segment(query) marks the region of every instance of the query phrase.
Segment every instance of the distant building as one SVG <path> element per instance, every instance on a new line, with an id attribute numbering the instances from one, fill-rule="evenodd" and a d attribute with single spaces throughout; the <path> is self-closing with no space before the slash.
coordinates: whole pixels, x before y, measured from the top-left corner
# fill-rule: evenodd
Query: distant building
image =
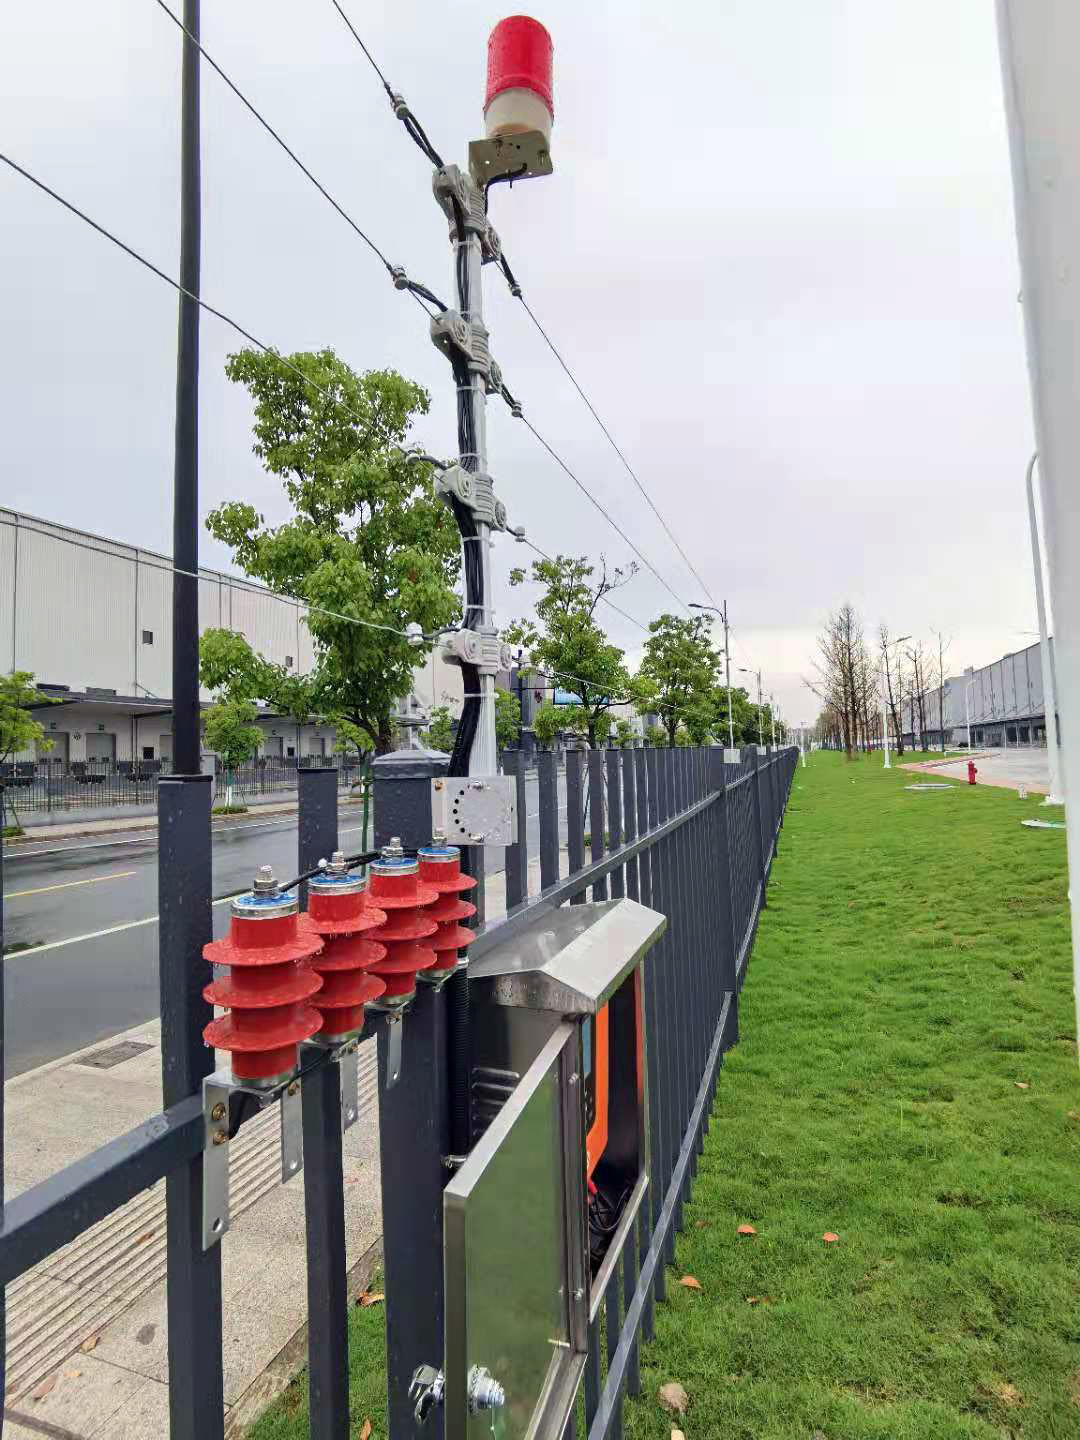
<path id="1" fill-rule="evenodd" d="M 0 508 L 0 671 L 32 671 L 40 688 L 61 702 L 43 707 L 38 715 L 54 745 L 46 757 L 64 765 L 87 760 L 121 763 L 171 761 L 172 565 L 170 557 Z M 200 627 L 236 629 L 267 660 L 303 675 L 312 670 L 314 653 L 304 605 L 240 577 L 200 567 L 199 600 Z M 259 717 L 262 756 L 289 759 L 332 754 L 336 738 L 332 725 L 304 725 L 266 711 Z M 444 662 L 437 652 L 416 672 L 414 694 L 424 712 L 441 703 L 460 711 L 462 691 L 461 670 Z"/>
<path id="2" fill-rule="evenodd" d="M 1046 745 L 1046 720 L 1039 644 L 1034 644 L 977 669 L 969 667 L 963 675 L 945 678 L 944 686 L 931 686 L 923 693 L 921 706 L 906 700 L 901 713 L 905 746 L 923 741 L 931 748 L 941 745 L 943 730 L 946 745 L 966 745 L 969 719 L 972 746 Z"/>

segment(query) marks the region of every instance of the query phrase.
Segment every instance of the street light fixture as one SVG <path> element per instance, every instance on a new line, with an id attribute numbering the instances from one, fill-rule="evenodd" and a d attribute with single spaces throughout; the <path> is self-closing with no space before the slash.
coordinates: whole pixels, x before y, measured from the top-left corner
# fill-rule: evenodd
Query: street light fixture
<path id="1" fill-rule="evenodd" d="M 887 677 L 888 651 L 913 637 L 909 634 L 892 641 L 888 646 L 883 646 L 881 669 L 881 692 L 884 756 L 884 763 L 883 768 L 887 769 L 891 768 L 889 749 L 888 716 L 887 709 Z"/>
<path id="2" fill-rule="evenodd" d="M 688 607 L 712 613 L 720 617 L 724 630 L 724 650 L 729 719 L 729 746 L 734 750 L 734 740 L 730 656 L 730 650 L 728 636 L 728 621 L 727 620 L 726 599 L 722 608 L 690 601 Z"/>

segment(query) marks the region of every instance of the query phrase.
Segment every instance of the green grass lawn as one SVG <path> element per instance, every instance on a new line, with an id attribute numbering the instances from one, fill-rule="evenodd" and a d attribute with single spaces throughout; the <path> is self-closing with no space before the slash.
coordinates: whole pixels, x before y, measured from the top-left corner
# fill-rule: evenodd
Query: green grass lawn
<path id="1" fill-rule="evenodd" d="M 704 1286 L 700 1293 L 669 1284 L 670 1300 L 658 1310 L 656 1342 L 643 1352 L 643 1397 L 628 1407 L 627 1435 L 667 1437 L 672 1425 L 655 1400 L 660 1384 L 678 1379 L 691 1397 L 682 1426 L 688 1436 L 751 1440 L 882 1440 L 1080 1436 L 1080 1086 L 1076 1058 L 1063 834 L 1020 827 L 1039 805 L 997 788 L 911 793 L 912 772 L 882 770 L 880 756 L 851 763 L 817 753 L 797 772 L 780 853 L 741 1004 L 741 1045 L 728 1057 L 677 1263 Z M 737 1237 L 742 1222 L 756 1226 L 756 1238 Z"/>
<path id="2" fill-rule="evenodd" d="M 908 792 L 919 777 L 901 769 L 883 772 L 880 755 L 854 762 L 818 752 L 797 772 L 780 852 L 742 999 L 740 1045 L 727 1059 L 666 1303 L 657 1308 L 657 1340 L 642 1351 L 643 1396 L 626 1407 L 626 1435 L 666 1440 L 675 1423 L 693 1440 L 949 1440 L 953 1437 L 1080 1438 L 1080 1077 L 1076 1065 L 1063 832 L 1025 830 L 1018 821 L 1041 811 L 1006 790 L 958 785 L 950 792 Z M 385 1435 L 382 1306 L 351 1312 L 353 1416 L 357 1432 L 370 1417 L 375 1440 Z M 252 1440 L 296 1440 L 307 1435 L 304 1377 L 251 1431 Z M 675 1380 L 689 1392 L 688 1413 L 675 1422 L 656 1402 L 659 1385 Z M 701 1292 L 674 1283 L 684 1273 L 699 1279 Z M 738 1225 L 753 1224 L 757 1236 L 738 1238 Z"/>

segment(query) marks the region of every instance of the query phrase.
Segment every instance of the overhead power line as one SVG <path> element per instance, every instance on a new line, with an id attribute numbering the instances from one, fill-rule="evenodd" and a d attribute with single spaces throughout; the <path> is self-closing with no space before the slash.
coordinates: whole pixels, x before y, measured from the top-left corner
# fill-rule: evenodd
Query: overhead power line
<path id="1" fill-rule="evenodd" d="M 517 297 L 531 320 L 572 384 L 638 489 L 703 591 L 714 605 L 716 604 L 707 585 L 691 561 L 646 488 L 568 365 L 564 358 L 523 296 L 519 293 Z"/>

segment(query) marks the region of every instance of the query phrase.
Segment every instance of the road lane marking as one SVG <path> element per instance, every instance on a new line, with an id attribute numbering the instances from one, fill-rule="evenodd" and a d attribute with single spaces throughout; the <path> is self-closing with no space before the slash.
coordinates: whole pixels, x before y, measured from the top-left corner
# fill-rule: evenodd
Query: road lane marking
<path id="1" fill-rule="evenodd" d="M 137 871 L 133 870 L 126 872 L 119 872 L 112 874 L 87 878 L 19 891 L 5 892 L 3 897 L 5 901 L 32 896 L 69 888 L 125 878 L 137 875 Z"/>
<path id="2" fill-rule="evenodd" d="M 5 864 L 15 860 L 31 858 L 44 855 L 68 853 L 125 845 L 142 844 L 153 844 L 156 850 L 157 836 L 156 832 L 133 838 L 108 840 L 81 845 L 57 846 L 33 848 L 14 847 L 5 851 L 3 856 Z M 228 834 L 235 831 L 268 830 L 284 830 L 296 827 L 296 820 L 288 820 L 278 823 L 270 821 L 239 825 L 222 826 L 212 829 L 212 835 Z M 362 825 L 341 829 L 340 834 L 358 833 Z"/>

